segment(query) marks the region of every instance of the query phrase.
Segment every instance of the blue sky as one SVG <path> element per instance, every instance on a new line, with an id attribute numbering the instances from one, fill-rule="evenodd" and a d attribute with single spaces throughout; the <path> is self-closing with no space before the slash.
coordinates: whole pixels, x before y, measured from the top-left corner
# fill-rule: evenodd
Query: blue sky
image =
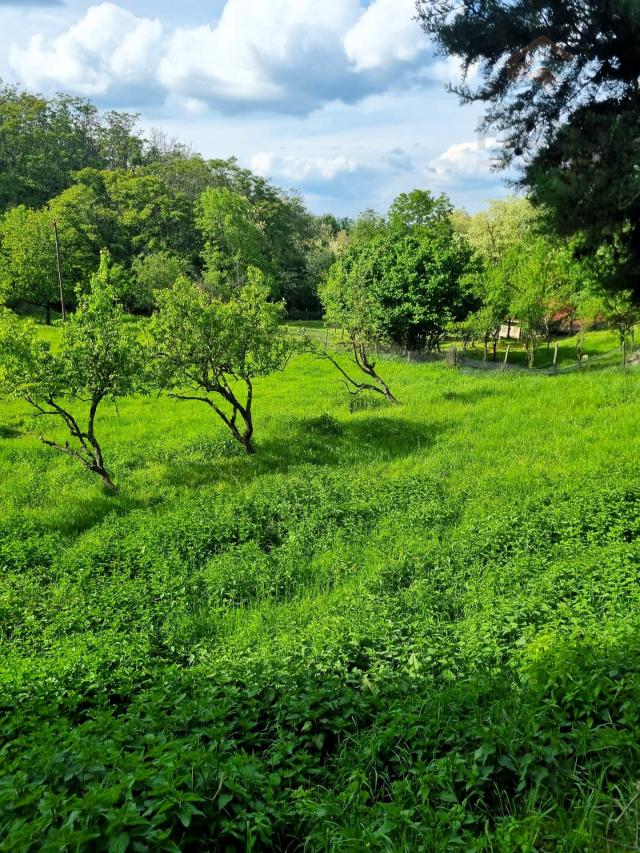
<path id="1" fill-rule="evenodd" d="M 445 92 L 445 83 L 458 77 L 457 63 L 436 57 L 414 18 L 414 0 L 164 0 L 92 4 L 73 0 L 0 0 L 0 77 L 47 94 L 59 91 L 88 96 L 101 106 L 140 112 L 142 128 L 161 127 L 207 157 L 237 156 L 241 163 L 285 186 L 300 189 L 313 211 L 352 215 L 370 206 L 383 212 L 398 193 L 417 187 L 448 193 L 456 205 L 477 211 L 490 199 L 507 194 L 501 177 L 491 174 L 489 166 L 494 140 L 478 144 L 478 108 L 460 106 L 456 97 Z"/>

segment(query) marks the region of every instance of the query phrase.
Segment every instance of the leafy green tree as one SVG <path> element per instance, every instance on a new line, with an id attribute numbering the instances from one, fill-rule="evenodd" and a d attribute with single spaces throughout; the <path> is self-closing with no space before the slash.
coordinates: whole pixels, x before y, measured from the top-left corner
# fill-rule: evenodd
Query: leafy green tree
<path id="1" fill-rule="evenodd" d="M 320 297 L 324 308 L 326 321 L 341 329 L 347 340 L 347 348 L 354 366 L 367 377 L 367 381 L 358 381 L 349 374 L 333 356 L 327 347 L 311 347 L 313 351 L 328 359 L 340 373 L 350 393 L 357 394 L 367 391 L 379 393 L 392 403 L 397 403 L 396 398 L 376 369 L 376 363 L 372 353 L 389 342 L 384 308 L 371 285 L 372 279 L 375 275 L 376 259 L 372 244 L 355 244 L 351 249 L 341 256 L 330 269 L 326 280 L 320 290 Z"/>
<path id="2" fill-rule="evenodd" d="M 394 231 L 407 233 L 417 228 L 431 228 L 440 222 L 446 226 L 449 223 L 453 208 L 449 199 L 443 194 L 436 198 L 429 190 L 414 190 L 409 193 L 403 193 L 396 198 L 389 209 L 388 220 L 389 227 Z"/>
<path id="3" fill-rule="evenodd" d="M 633 298 L 633 294 L 627 291 L 613 293 L 609 292 L 604 294 L 602 301 L 603 314 L 611 328 L 615 329 L 618 334 L 623 355 L 623 365 L 626 366 L 629 349 L 635 346 L 635 327 L 640 321 L 640 308 Z"/>
<path id="4" fill-rule="evenodd" d="M 248 215 L 253 224 L 259 228 L 262 238 L 257 255 L 253 253 L 251 262 L 257 265 L 272 279 L 275 299 L 284 299 L 288 309 L 295 311 L 313 311 L 319 308 L 313 270 L 307 265 L 307 255 L 313 251 L 317 235 L 316 224 L 297 193 L 284 191 L 273 186 L 268 180 L 240 167 L 235 159 L 206 161 L 190 156 L 186 158 L 173 155 L 171 162 L 172 175 L 168 180 L 176 180 L 180 186 L 202 186 L 203 192 L 209 189 L 225 190 L 243 197 L 248 204 Z M 202 229 L 210 243 L 216 242 L 220 236 L 211 232 L 212 218 L 207 214 Z"/>
<path id="5" fill-rule="evenodd" d="M 90 276 L 98 267 L 100 260 L 100 250 L 111 242 L 110 236 L 114 229 L 113 216 L 101 207 L 100 202 L 95 192 L 89 187 L 82 184 L 73 184 L 46 204 L 42 209 L 52 220 L 56 220 L 60 234 L 64 234 L 64 244 L 61 243 L 61 258 L 67 269 L 67 274 L 76 285 L 88 281 Z"/>
<path id="6" fill-rule="evenodd" d="M 213 281 L 219 279 L 240 288 L 246 279 L 248 269 L 252 267 L 264 270 L 266 265 L 265 242 L 264 234 L 252 205 L 245 196 L 226 188 L 210 188 L 203 193 L 198 202 L 196 222 L 206 241 L 203 255 L 207 272 Z"/>
<path id="7" fill-rule="evenodd" d="M 487 106 L 483 130 L 503 135 L 502 159 L 505 166 L 515 162 L 523 163 L 522 184 L 530 188 L 533 201 L 546 207 L 554 230 L 561 235 L 583 237 L 585 251 L 593 255 L 604 242 L 614 251 L 617 274 L 605 282 L 607 287 L 629 289 L 640 296 L 640 149 L 637 143 L 640 131 L 640 4 L 625 0 L 479 0 L 418 0 L 419 19 L 443 53 L 460 58 L 465 72 L 472 66 L 480 68 L 480 83 L 472 87 L 465 79 L 453 90 L 467 102 L 480 102 Z"/>
<path id="8" fill-rule="evenodd" d="M 114 258 L 128 266 L 140 254 L 162 251 L 173 252 L 194 259 L 199 254 L 202 244 L 195 227 L 192 205 L 188 199 L 165 184 L 159 176 L 145 174 L 140 168 L 134 171 L 118 170 L 103 170 L 88 168 L 76 173 L 75 179 L 80 186 L 93 193 L 94 209 L 86 217 L 88 222 L 95 221 L 100 235 L 101 245 L 108 247 Z"/>
<path id="9" fill-rule="evenodd" d="M 86 186 L 71 186 L 40 210 L 32 210 L 21 205 L 8 210 L 0 221 L 0 286 L 9 302 L 21 301 L 45 308 L 49 321 L 52 309 L 60 309 L 60 286 L 57 268 L 54 222 L 57 226 L 60 263 L 65 304 L 74 302 L 76 288 L 86 286 L 93 271 L 97 268 L 103 237 L 103 227 L 94 192 Z"/>
<path id="10" fill-rule="evenodd" d="M 320 288 L 326 279 L 329 270 L 349 241 L 348 230 L 354 224 L 349 220 L 344 218 L 340 220 L 329 214 L 313 217 L 314 231 L 314 237 L 311 245 L 306 248 L 306 274 L 304 281 L 305 292 L 288 304 L 290 316 L 298 311 L 308 319 L 312 318 L 316 315 L 321 317 L 322 309 L 319 294 Z"/>
<path id="11" fill-rule="evenodd" d="M 623 365 L 626 365 L 629 350 L 635 348 L 635 330 L 640 321 L 640 310 L 631 292 L 612 292 L 604 290 L 595 282 L 590 282 L 589 286 L 582 291 L 578 296 L 576 312 L 580 323 L 580 331 L 578 343 L 578 360 L 582 362 L 585 338 L 585 333 L 594 327 L 597 323 L 605 322 L 618 333 L 623 359 Z"/>
<path id="12" fill-rule="evenodd" d="M 539 216 L 529 201 L 525 198 L 513 197 L 504 199 L 490 201 L 488 208 L 469 217 L 465 229 L 465 236 L 472 247 L 479 255 L 486 265 L 496 265 L 508 251 L 521 243 L 526 236 L 534 231 L 538 223 Z"/>
<path id="13" fill-rule="evenodd" d="M 45 308 L 48 323 L 51 319 L 51 310 L 61 308 L 60 289 L 56 261 L 56 250 L 52 216 L 46 211 L 35 211 L 20 205 L 6 212 L 0 223 L 0 288 L 7 304 L 23 302 Z M 71 299 L 73 294 L 73 282 L 66 261 L 67 254 L 63 252 L 63 271 L 62 275 L 65 301 Z M 66 228 L 59 229 L 61 243 L 66 246 Z"/>
<path id="14" fill-rule="evenodd" d="M 120 229 L 118 237 L 122 250 L 121 260 L 129 264 L 137 254 L 163 251 L 168 251 L 187 256 L 200 245 L 195 230 L 192 206 L 187 198 L 171 189 L 160 178 L 137 171 L 116 170 L 104 172 L 105 201 Z"/>
<path id="15" fill-rule="evenodd" d="M 395 344 L 409 350 L 430 351 L 437 349 L 451 325 L 465 318 L 478 304 L 465 278 L 474 264 L 470 245 L 453 233 L 452 229 L 439 223 L 436 228 L 418 227 L 404 234 L 392 235 L 384 240 L 378 263 L 371 268 L 373 275 L 371 287 L 384 311 L 387 334 Z"/>
<path id="16" fill-rule="evenodd" d="M 78 461 L 83 467 L 99 476 L 109 492 L 115 493 L 116 487 L 106 467 L 102 447 L 96 433 L 96 415 L 103 400 L 124 397 L 140 389 L 144 358 L 135 327 L 130 323 L 116 300 L 116 293 L 112 286 L 108 252 L 102 255 L 98 272 L 93 276 L 89 292 L 81 296 L 77 311 L 64 324 L 60 349 L 54 352 L 49 343 L 42 341 L 32 321 L 21 321 L 6 308 L 0 316 L 0 390 L 4 396 L 25 400 L 41 416 L 59 418 L 68 431 L 71 442 L 40 437 L 44 444 Z M 74 402 L 89 408 L 83 420 L 71 407 Z"/>
<path id="17" fill-rule="evenodd" d="M 296 193 L 281 193 L 277 198 L 258 205 L 258 214 L 264 228 L 268 264 L 266 269 L 272 280 L 275 298 L 283 299 L 289 311 L 317 311 L 319 307 L 317 270 L 309 260 L 313 257 L 316 238 L 315 224 L 312 217 L 306 209 L 301 198 Z"/>
<path id="18" fill-rule="evenodd" d="M 130 114 L 111 110 L 102 115 L 98 133 L 98 146 L 101 159 L 107 169 L 112 170 L 129 170 L 144 163 L 144 142 L 136 129 L 139 118 L 139 114 Z"/>
<path id="19" fill-rule="evenodd" d="M 480 263 L 475 271 L 467 276 L 466 280 L 470 286 L 473 293 L 482 306 L 479 313 L 471 314 L 472 328 L 484 342 L 486 347 L 491 341 L 493 348 L 493 358 L 496 359 L 497 349 L 501 327 L 504 324 L 511 327 L 511 306 L 514 294 L 514 268 L 511 262 L 515 255 L 515 250 L 510 250 L 514 254 L 506 253 L 495 263 L 488 262 Z"/>
<path id="20" fill-rule="evenodd" d="M 39 208 L 70 185 L 73 173 L 86 167 L 102 168 L 129 167 L 143 160 L 143 142 L 136 128 L 137 116 L 113 112 L 104 115 L 88 100 L 61 95 L 48 99 L 22 91 L 14 86 L 0 85 L 0 212 L 18 204 Z"/>
<path id="21" fill-rule="evenodd" d="M 335 239 L 341 231 L 349 231 L 353 226 L 353 221 L 347 217 L 337 217 L 332 214 L 324 214 L 314 217 L 316 228 L 324 233 L 327 242 Z"/>
<path id="22" fill-rule="evenodd" d="M 196 203 L 201 194 L 209 187 L 218 185 L 215 177 L 207 161 L 198 154 L 193 153 L 182 146 L 164 142 L 161 135 L 152 132 L 152 138 L 148 157 L 144 169 L 145 174 L 156 176 L 175 193 L 187 199 L 192 206 Z"/>
<path id="23" fill-rule="evenodd" d="M 124 300 L 130 310 L 137 312 L 151 312 L 155 304 L 154 292 L 171 288 L 179 278 L 188 274 L 189 270 L 189 264 L 185 259 L 165 251 L 160 251 L 137 257 L 132 264 L 131 287 Z"/>
<path id="24" fill-rule="evenodd" d="M 391 206 L 388 222 L 369 210 L 357 219 L 348 243 L 330 272 L 331 287 L 325 292 L 338 293 L 341 287 L 367 294 L 367 302 L 375 307 L 376 327 L 379 331 L 371 339 L 376 344 L 379 334 L 396 346 L 411 350 L 436 349 L 452 323 L 460 322 L 477 305 L 464 276 L 475 267 L 471 249 L 465 239 L 455 232 L 451 222 L 452 207 L 446 196 L 434 197 L 429 191 L 416 191 L 398 197 Z M 326 309 L 326 294 L 323 300 Z"/>
<path id="25" fill-rule="evenodd" d="M 172 247 L 191 246 L 194 227 L 183 224 L 190 215 L 181 202 L 162 186 L 158 178 L 141 176 L 130 172 L 85 169 L 77 175 L 78 181 L 50 201 L 41 211 L 31 211 L 19 206 L 7 212 L 0 226 L 1 245 L 0 250 L 0 285 L 8 300 L 21 300 L 45 307 L 48 313 L 60 304 L 53 225 L 54 219 L 58 226 L 61 268 L 66 304 L 73 303 L 76 286 L 85 287 L 99 262 L 101 248 L 106 246 L 117 262 L 112 269 L 112 279 L 126 307 L 132 311 L 150 311 L 153 307 L 153 290 L 171 283 L 189 267 L 189 261 L 179 262 Z M 140 252 L 153 259 L 147 262 L 140 259 Z"/>
<path id="26" fill-rule="evenodd" d="M 535 349 L 540 339 L 544 338 L 549 346 L 555 319 L 559 314 L 573 311 L 576 291 L 576 280 L 579 270 L 573 262 L 570 250 L 566 246 L 552 244 L 543 237 L 533 237 L 507 252 L 501 263 L 502 270 L 497 271 L 508 277 L 513 288 L 510 304 L 510 315 L 516 318 L 521 327 L 522 334 L 529 356 L 529 366 L 533 367 L 535 363 Z"/>
<path id="27" fill-rule="evenodd" d="M 356 218 L 348 232 L 348 240 L 349 244 L 360 243 L 365 243 L 380 235 L 386 231 L 387 223 L 385 217 L 379 214 L 372 209 L 367 209 Z"/>
<path id="28" fill-rule="evenodd" d="M 488 346 L 492 345 L 494 361 L 496 357 L 501 326 L 505 324 L 510 328 L 512 319 L 510 313 L 515 291 L 514 275 L 517 269 L 517 257 L 521 247 L 534 232 L 537 224 L 536 212 L 529 202 L 521 197 L 491 201 L 487 210 L 465 217 L 463 221 L 452 221 L 453 229 L 462 233 L 474 251 L 479 262 L 473 272 L 466 279 L 473 293 L 483 306 L 477 311 L 472 313 L 459 327 L 465 339 L 480 340 L 484 343 L 486 359 Z"/>
<path id="29" fill-rule="evenodd" d="M 270 292 L 262 272 L 254 267 L 247 267 L 244 283 L 231 291 L 221 292 L 181 277 L 169 290 L 159 291 L 156 296 L 159 309 L 151 320 L 154 360 L 154 372 L 158 385 L 176 399 L 202 402 L 210 407 L 226 425 L 248 454 L 253 454 L 253 404 L 255 379 L 284 368 L 291 352 L 291 342 L 281 324 L 284 312 L 283 306 L 269 301 Z"/>
<path id="30" fill-rule="evenodd" d="M 256 220 L 262 232 L 264 241 L 262 251 L 265 258 L 264 272 L 271 277 L 274 288 L 274 297 L 284 300 L 289 310 L 315 310 L 318 306 L 317 294 L 314 289 L 314 282 L 309 273 L 307 257 L 313 246 L 316 234 L 314 219 L 306 209 L 301 197 L 296 192 L 287 192 L 275 187 L 263 178 L 254 175 L 246 170 L 239 170 L 231 183 L 231 188 L 244 194 L 252 206 Z"/>
<path id="31" fill-rule="evenodd" d="M 304 305 L 305 309 L 298 307 L 297 311 L 303 313 L 308 319 L 321 312 L 321 305 L 319 295 L 320 288 L 325 280 L 329 270 L 336 259 L 336 255 L 331 246 L 319 243 L 308 252 L 306 260 L 307 267 L 306 284 L 306 290 L 304 294 L 299 294 L 301 298 L 295 301 L 298 306 Z M 290 314 L 295 313 L 295 308 Z"/>
<path id="32" fill-rule="evenodd" d="M 578 296 L 586 270 L 576 257 L 572 246 L 565 241 L 544 236 L 539 212 L 524 198 L 509 198 L 492 202 L 487 210 L 469 217 L 464 224 L 464 233 L 481 264 L 468 279 L 474 294 L 482 304 L 481 310 L 470 317 L 471 326 L 465 331 L 485 332 L 478 335 L 486 347 L 492 341 L 495 360 L 501 324 L 511 326 L 519 321 L 532 361 L 538 339 L 544 337 L 549 345 L 560 324 L 575 315 Z"/>
<path id="33" fill-rule="evenodd" d="M 460 323 L 456 327 L 462 337 L 465 346 L 470 342 L 480 340 L 484 347 L 484 360 L 487 361 L 489 344 L 492 345 L 494 362 L 496 360 L 498 343 L 503 320 L 501 312 L 497 310 L 495 305 L 490 303 L 484 305 L 476 311 L 468 315 L 466 319 Z"/>

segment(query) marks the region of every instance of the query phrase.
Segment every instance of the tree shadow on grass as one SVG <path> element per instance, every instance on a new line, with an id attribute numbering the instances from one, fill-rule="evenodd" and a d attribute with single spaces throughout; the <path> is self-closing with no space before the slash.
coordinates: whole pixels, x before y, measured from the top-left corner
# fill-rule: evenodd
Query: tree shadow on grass
<path id="1" fill-rule="evenodd" d="M 24 428 L 25 424 L 24 419 L 21 418 L 0 424 L 0 439 L 13 439 L 22 437 L 27 434 Z"/>
<path id="2" fill-rule="evenodd" d="M 256 441 L 256 455 L 252 457 L 234 454 L 213 460 L 176 457 L 167 467 L 165 477 L 170 484 L 194 488 L 220 481 L 248 482 L 263 474 L 284 473 L 305 465 L 315 465 L 319 467 L 388 462 L 429 450 L 437 438 L 447 427 L 441 423 L 431 424 L 417 423 L 404 418 L 369 415 L 340 420 L 327 414 L 317 417 L 292 419 L 282 424 L 282 431 L 278 436 Z"/>
<path id="3" fill-rule="evenodd" d="M 13 439 L 21 437 L 23 435 L 22 431 L 12 426 L 8 425 L 0 425 L 0 439 Z"/>
<path id="4" fill-rule="evenodd" d="M 139 499 L 121 492 L 116 496 L 105 493 L 89 497 L 79 497 L 72 501 L 66 501 L 64 514 L 57 513 L 49 520 L 44 520 L 48 526 L 66 535 L 81 534 L 100 524 L 109 515 L 124 516 L 135 510 L 147 508 L 158 501 L 151 499 Z"/>
<path id="5" fill-rule="evenodd" d="M 442 395 L 442 399 L 447 402 L 455 402 L 469 404 L 476 404 L 486 399 L 504 397 L 504 392 L 495 389 L 495 387 L 486 387 L 478 385 L 471 388 L 460 390 L 447 390 Z"/>

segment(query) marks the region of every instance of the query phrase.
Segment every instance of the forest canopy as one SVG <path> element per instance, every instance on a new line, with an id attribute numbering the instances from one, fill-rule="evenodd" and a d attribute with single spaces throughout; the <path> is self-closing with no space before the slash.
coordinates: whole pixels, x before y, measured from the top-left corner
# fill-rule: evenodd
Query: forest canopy
<path id="1" fill-rule="evenodd" d="M 148 280 L 149 271 L 163 266 L 176 272 L 201 276 L 217 249 L 225 251 L 233 230 L 232 217 L 241 208 L 254 227 L 254 258 L 273 284 L 275 299 L 285 299 L 290 313 L 318 314 L 317 282 L 334 256 L 327 249 L 340 228 L 337 219 L 312 216 L 297 193 L 284 191 L 230 159 L 207 160 L 158 131 L 152 131 L 148 140 L 141 135 L 137 115 L 112 111 L 102 112 L 88 100 L 61 95 L 49 100 L 5 85 L 0 92 L 0 297 L 12 305 L 22 302 L 51 310 L 60 303 L 60 289 L 56 269 L 54 221 L 57 225 L 64 299 L 72 303 L 77 285 L 87 286 L 98 265 L 101 249 L 108 249 L 114 262 L 121 265 L 123 294 L 127 309 L 148 312 L 153 306 Z M 164 274 L 158 285 L 173 285 Z M 221 203 L 212 210 L 215 192 Z"/>

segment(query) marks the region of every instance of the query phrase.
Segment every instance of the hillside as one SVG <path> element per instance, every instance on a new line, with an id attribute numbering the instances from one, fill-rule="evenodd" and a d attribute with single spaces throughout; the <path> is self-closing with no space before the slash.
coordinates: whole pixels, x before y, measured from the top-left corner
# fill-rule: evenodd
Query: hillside
<path id="1" fill-rule="evenodd" d="M 402 404 L 396 408 L 365 402 L 350 406 L 329 365 L 302 356 L 285 372 L 256 383 L 256 457 L 242 456 L 207 407 L 152 397 L 105 405 L 100 427 L 120 494 L 109 498 L 83 469 L 29 435 L 27 406 L 3 403 L 0 419 L 0 698 L 4 716 L 0 746 L 0 850 L 276 850 L 554 850 L 635 849 L 640 804 L 634 798 L 640 773 L 640 587 L 638 583 L 640 507 L 637 442 L 639 374 L 614 369 L 561 375 L 459 372 L 441 365 L 385 364 L 385 375 Z"/>

